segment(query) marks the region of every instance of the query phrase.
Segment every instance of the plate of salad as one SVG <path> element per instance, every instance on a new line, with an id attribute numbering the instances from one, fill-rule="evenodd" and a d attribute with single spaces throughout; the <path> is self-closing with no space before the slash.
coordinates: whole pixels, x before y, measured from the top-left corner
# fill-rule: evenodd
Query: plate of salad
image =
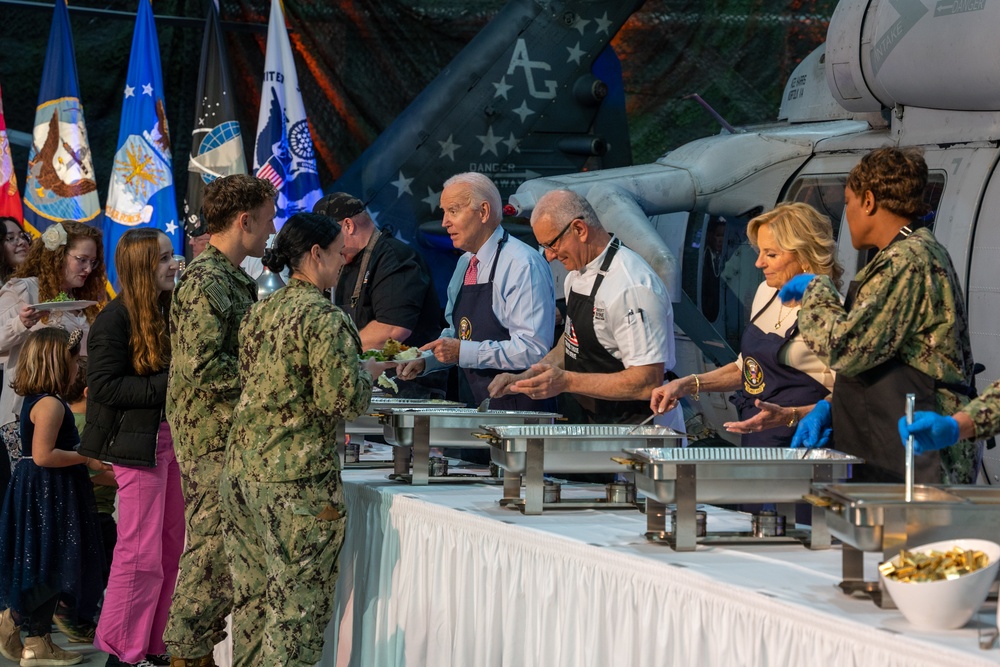
<path id="1" fill-rule="evenodd" d="M 63 311 L 82 310 L 97 303 L 96 301 L 88 300 L 73 300 L 64 292 L 60 292 L 59 295 L 52 300 L 36 304 L 30 304 L 31 307 L 39 311 Z"/>

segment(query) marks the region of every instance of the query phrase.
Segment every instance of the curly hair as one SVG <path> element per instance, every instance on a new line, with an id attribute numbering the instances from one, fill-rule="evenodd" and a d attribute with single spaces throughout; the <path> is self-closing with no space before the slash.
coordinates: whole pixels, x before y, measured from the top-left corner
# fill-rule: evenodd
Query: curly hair
<path id="1" fill-rule="evenodd" d="M 163 232 L 154 228 L 138 228 L 126 231 L 119 240 L 115 254 L 115 260 L 121 288 L 120 297 L 129 317 L 131 358 L 137 375 L 149 375 L 160 371 L 169 365 L 171 349 L 167 325 L 171 292 L 162 290 L 156 285 L 155 275 L 160 259 L 159 237 L 167 238 Z"/>
<path id="2" fill-rule="evenodd" d="M 21 349 L 18 363 L 11 386 L 21 396 L 43 393 L 64 395 L 76 379 L 70 376 L 70 368 L 73 357 L 78 356 L 80 351 L 80 335 L 73 336 L 65 330 L 57 327 L 46 327 L 29 332 Z"/>
<path id="3" fill-rule="evenodd" d="M 908 148 L 884 147 L 873 151 L 864 156 L 849 174 L 846 185 L 857 195 L 863 196 L 865 192 L 871 191 L 875 198 L 875 204 L 896 215 L 912 220 L 921 217 L 927 213 L 927 207 L 923 199 L 928 177 L 928 169 L 921 150 L 917 148 Z"/>
<path id="4" fill-rule="evenodd" d="M 65 221 L 61 223 L 67 234 L 67 243 L 50 252 L 40 237 L 33 240 L 30 250 L 24 262 L 15 271 L 12 277 L 19 278 L 35 277 L 38 281 L 39 297 L 41 302 L 53 300 L 63 291 L 62 287 L 66 263 L 74 249 L 85 240 L 92 240 L 96 246 L 96 263 L 82 287 L 73 290 L 72 296 L 77 299 L 98 302 L 83 311 L 87 321 L 91 324 L 106 302 L 104 258 L 104 251 L 101 231 L 94 227 L 74 221 Z M 47 322 L 47 313 L 42 319 Z"/>
<path id="5" fill-rule="evenodd" d="M 747 234 L 752 244 L 757 247 L 758 232 L 762 226 L 767 225 L 780 249 L 794 254 L 805 271 L 819 275 L 829 275 L 839 290 L 842 281 L 843 269 L 836 257 L 836 244 L 830 219 L 808 204 L 799 202 L 778 204 L 773 210 L 753 218 L 748 224 Z"/>
<path id="6" fill-rule="evenodd" d="M 235 174 L 214 180 L 205 187 L 203 198 L 202 213 L 208 233 L 217 234 L 226 231 L 238 214 L 252 211 L 267 202 L 277 200 L 277 191 L 271 181 L 244 174 Z"/>

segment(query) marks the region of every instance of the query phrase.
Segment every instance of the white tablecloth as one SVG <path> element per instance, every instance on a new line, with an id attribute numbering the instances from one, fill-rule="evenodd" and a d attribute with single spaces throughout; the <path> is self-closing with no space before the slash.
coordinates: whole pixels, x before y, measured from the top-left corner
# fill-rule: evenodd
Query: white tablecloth
<path id="1" fill-rule="evenodd" d="M 782 665 L 892 666 L 1000 664 L 1000 650 L 982 651 L 978 649 L 976 623 L 995 624 L 995 607 L 989 603 L 964 630 L 934 633 L 915 631 L 897 611 L 881 610 L 870 601 L 852 599 L 840 593 L 840 549 L 812 552 L 799 545 L 714 546 L 683 554 L 644 540 L 645 517 L 636 511 L 568 511 L 529 517 L 497 506 L 500 488 L 480 485 L 411 487 L 385 480 L 385 471 L 348 471 L 344 475 L 349 517 L 334 618 L 329 627 L 323 665 L 467 667 L 473 665 L 545 666 Z M 749 526 L 745 515 L 714 510 L 709 517 L 709 530 Z M 868 563 L 873 579 L 876 559 Z"/>

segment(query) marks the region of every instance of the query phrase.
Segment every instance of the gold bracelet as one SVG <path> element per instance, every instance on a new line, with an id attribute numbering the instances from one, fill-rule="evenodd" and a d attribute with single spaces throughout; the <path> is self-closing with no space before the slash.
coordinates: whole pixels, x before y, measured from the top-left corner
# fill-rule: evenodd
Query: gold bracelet
<path id="1" fill-rule="evenodd" d="M 697 374 L 691 374 L 695 381 L 696 387 L 694 393 L 692 397 L 694 401 L 700 401 L 700 380 Z"/>
<path id="2" fill-rule="evenodd" d="M 792 407 L 792 416 L 787 425 L 789 427 L 794 427 L 798 423 L 799 419 L 798 412 L 797 408 Z"/>

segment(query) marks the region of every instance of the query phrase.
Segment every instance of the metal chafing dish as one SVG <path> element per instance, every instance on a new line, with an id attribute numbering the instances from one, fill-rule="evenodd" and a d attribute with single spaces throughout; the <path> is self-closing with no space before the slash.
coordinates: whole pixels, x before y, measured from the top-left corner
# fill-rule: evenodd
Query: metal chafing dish
<path id="1" fill-rule="evenodd" d="M 562 416 L 557 413 L 505 410 L 494 410 L 480 411 L 475 408 L 415 408 L 403 407 L 379 410 L 379 418 L 386 441 L 397 448 L 394 452 L 394 471 L 390 477 L 416 485 L 426 485 L 430 480 L 427 474 L 427 464 L 431 445 L 443 447 L 484 448 L 489 446 L 471 432 L 483 425 L 514 425 L 551 423 Z M 481 481 L 482 477 L 434 478 L 446 481 Z M 412 449 L 412 476 L 409 474 Z"/>
<path id="2" fill-rule="evenodd" d="M 343 468 L 360 468 L 383 467 L 392 464 L 388 462 L 380 462 L 359 461 L 355 463 L 348 463 L 345 459 L 345 446 L 349 435 L 351 440 L 359 440 L 363 441 L 365 436 L 383 434 L 383 428 L 378 419 L 378 412 L 393 408 L 401 408 L 408 407 L 412 408 L 423 407 L 429 408 L 464 407 L 463 403 L 441 399 L 400 398 L 392 396 L 380 395 L 373 395 L 367 411 L 351 421 L 338 423 L 336 436 L 338 454 Z"/>
<path id="3" fill-rule="evenodd" d="M 626 449 L 632 467 L 636 472 L 636 486 L 646 495 L 647 539 L 666 542 L 679 552 L 696 548 L 696 503 L 776 503 L 788 526 L 795 526 L 795 503 L 810 491 L 813 482 L 839 480 L 849 477 L 849 465 L 863 463 L 862 459 L 834 450 L 795 450 L 769 447 L 711 448 L 690 447 L 679 449 Z M 830 537 L 822 522 L 823 511 L 813 510 L 812 531 L 787 529 L 782 537 L 754 537 L 752 533 L 710 533 L 700 541 L 728 542 L 750 540 L 802 541 L 814 549 L 830 547 Z M 666 531 L 667 504 L 676 504 L 676 530 L 672 533 Z"/>
<path id="4" fill-rule="evenodd" d="M 892 607 L 890 596 L 882 596 L 878 581 L 869 582 L 864 579 L 864 552 L 879 552 L 883 560 L 896 556 L 900 550 L 931 542 L 962 538 L 980 538 L 996 541 L 1000 531 L 1000 488 L 977 486 L 952 486 L 914 485 L 912 502 L 906 502 L 904 484 L 837 484 L 814 484 L 808 501 L 825 510 L 825 521 L 830 533 L 843 542 L 841 590 L 849 594 L 869 595 L 880 607 Z"/>
<path id="5" fill-rule="evenodd" d="M 628 466 L 612 460 L 623 448 L 645 443 L 648 447 L 669 447 L 684 435 L 665 426 L 610 425 L 537 425 L 507 426 L 492 424 L 483 428 L 483 433 L 477 436 L 489 441 L 492 461 L 506 471 L 504 477 L 504 496 L 500 503 L 518 507 L 526 514 L 541 514 L 545 506 L 543 499 L 543 473 L 548 472 L 573 473 L 603 473 L 632 472 Z M 556 508 L 580 508 L 581 504 L 594 507 L 633 506 L 635 504 L 617 504 L 600 501 L 568 501 L 564 499 Z M 525 499 L 520 501 L 521 476 L 525 481 Z"/>

